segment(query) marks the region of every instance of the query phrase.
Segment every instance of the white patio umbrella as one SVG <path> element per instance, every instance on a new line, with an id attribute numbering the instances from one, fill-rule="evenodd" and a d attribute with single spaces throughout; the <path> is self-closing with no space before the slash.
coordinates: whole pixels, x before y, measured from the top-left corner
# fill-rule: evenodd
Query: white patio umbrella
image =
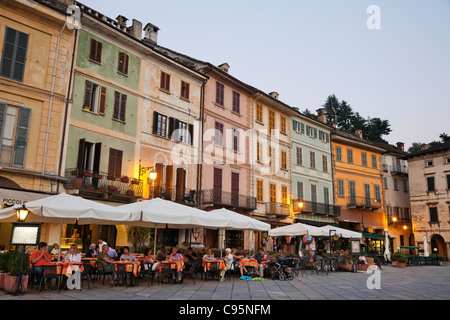
<path id="1" fill-rule="evenodd" d="M 129 224 L 139 220 L 140 216 L 128 210 L 103 204 L 76 196 L 71 195 L 64 193 L 25 203 L 26 207 L 31 211 L 27 218 L 27 222 L 57 223 L 73 224 L 78 223 L 79 225 L 92 224 Z M 0 222 L 13 222 L 17 221 L 15 209 L 21 206 L 16 206 L 0 210 Z"/>
<path id="2" fill-rule="evenodd" d="M 389 246 L 390 243 L 389 240 L 388 232 L 386 230 L 385 235 L 385 239 L 384 243 L 385 249 L 384 254 L 384 258 L 386 261 L 390 261 L 391 260 L 391 256 Z"/>
<path id="3" fill-rule="evenodd" d="M 337 227 L 330 225 L 326 225 L 319 228 L 320 229 L 324 231 L 324 236 L 329 236 L 330 234 L 330 230 L 335 230 L 337 235 L 340 237 L 344 238 L 348 238 L 361 239 L 362 237 L 362 233 L 338 227 Z"/>
<path id="4" fill-rule="evenodd" d="M 428 245 L 427 238 L 424 234 L 423 238 L 424 252 L 424 257 L 429 257 Z"/>
<path id="5" fill-rule="evenodd" d="M 124 209 L 129 210 L 135 214 L 140 214 L 141 216 L 140 220 L 133 225 L 145 227 L 155 228 L 155 240 L 158 227 L 159 228 L 164 228 L 166 227 L 174 229 L 188 229 L 196 227 L 200 227 L 212 229 L 226 228 L 229 223 L 229 219 L 225 217 L 219 217 L 215 215 L 209 215 L 202 210 L 174 202 L 158 198 L 147 200 L 121 206 L 119 207 Z M 155 243 L 154 250 L 156 250 L 156 240 Z"/>
<path id="6" fill-rule="evenodd" d="M 225 218 L 229 219 L 229 225 L 223 229 L 233 230 L 231 229 L 242 230 L 264 231 L 266 232 L 270 231 L 271 225 L 267 223 L 258 220 L 235 212 L 224 208 L 220 209 L 214 210 L 206 212 L 206 214 L 215 216 L 221 218 Z"/>
<path id="7" fill-rule="evenodd" d="M 313 236 L 323 236 L 324 234 L 323 230 L 320 230 L 320 228 L 301 223 L 296 223 L 298 224 L 294 224 L 286 226 L 273 229 L 272 228 L 269 232 L 269 236 L 271 237 L 288 236 L 295 236 L 308 235 L 306 234 Z"/>
<path id="8" fill-rule="evenodd" d="M 119 207 L 114 207 L 104 204 L 82 198 L 64 193 L 25 203 L 26 207 L 31 210 L 25 222 L 32 223 L 52 223 L 61 225 L 59 247 L 61 247 L 62 228 L 63 224 L 73 224 L 78 223 L 79 225 L 94 224 L 113 225 L 132 224 L 139 220 L 140 215 Z M 15 212 L 17 206 L 0 210 L 0 222 L 14 222 L 17 220 Z"/>

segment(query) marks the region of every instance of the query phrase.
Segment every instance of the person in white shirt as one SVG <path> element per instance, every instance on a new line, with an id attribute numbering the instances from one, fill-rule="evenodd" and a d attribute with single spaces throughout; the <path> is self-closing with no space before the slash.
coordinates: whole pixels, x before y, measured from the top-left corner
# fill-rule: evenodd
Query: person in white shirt
<path id="1" fill-rule="evenodd" d="M 98 239 L 99 247 L 98 253 L 99 251 L 99 253 L 102 252 L 102 248 L 104 245 L 108 245 L 107 244 L 100 236 Z"/>
<path id="2" fill-rule="evenodd" d="M 232 249 L 228 248 L 224 251 L 226 251 L 226 255 L 223 259 L 227 270 L 230 270 L 234 259 L 232 254 L 231 253 Z M 225 270 L 221 270 L 220 275 L 220 281 L 224 281 L 225 279 L 224 277 L 226 272 Z"/>
<path id="3" fill-rule="evenodd" d="M 69 253 L 65 256 L 64 261 L 67 262 L 81 262 L 81 253 L 78 252 L 78 249 L 76 245 L 71 245 L 70 248 Z"/>

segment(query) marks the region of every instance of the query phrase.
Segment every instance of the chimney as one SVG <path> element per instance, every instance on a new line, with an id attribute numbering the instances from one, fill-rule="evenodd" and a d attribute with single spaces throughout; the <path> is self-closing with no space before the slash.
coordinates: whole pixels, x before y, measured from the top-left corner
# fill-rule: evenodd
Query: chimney
<path id="1" fill-rule="evenodd" d="M 421 147 L 421 151 L 427 150 L 429 147 L 429 145 L 427 144 L 422 144 Z"/>
<path id="2" fill-rule="evenodd" d="M 219 64 L 218 68 L 223 71 L 227 73 L 229 72 L 229 68 L 230 68 L 229 64 L 225 63 L 224 63 L 220 65 Z"/>
<path id="3" fill-rule="evenodd" d="M 273 98 L 278 100 L 279 96 L 280 95 L 276 92 L 272 92 L 268 94 Z"/>
<path id="4" fill-rule="evenodd" d="M 122 29 L 125 28 L 126 28 L 128 19 L 125 17 L 121 15 L 119 15 L 116 19 L 118 24 Z"/>
<path id="5" fill-rule="evenodd" d="M 402 151 L 404 151 L 404 143 L 402 142 L 397 142 L 397 148 L 401 150 Z"/>
<path id="6" fill-rule="evenodd" d="M 152 44 L 157 44 L 158 31 L 160 30 L 158 27 L 150 23 L 149 23 L 145 26 L 144 30 L 145 34 L 144 39 Z"/>
<path id="7" fill-rule="evenodd" d="M 139 40 L 143 39 L 142 38 L 142 34 L 143 26 L 141 22 L 137 20 L 133 19 L 132 22 L 132 26 L 127 29 L 128 34 Z"/>
<path id="8" fill-rule="evenodd" d="M 316 109 L 317 115 L 318 113 L 317 119 L 321 122 L 325 124 L 327 123 L 327 113 L 325 108 L 321 108 L 317 110 Z"/>
<path id="9" fill-rule="evenodd" d="M 363 138 L 363 134 L 362 130 L 358 129 L 359 130 L 355 130 L 355 135 L 360 138 L 362 139 Z"/>

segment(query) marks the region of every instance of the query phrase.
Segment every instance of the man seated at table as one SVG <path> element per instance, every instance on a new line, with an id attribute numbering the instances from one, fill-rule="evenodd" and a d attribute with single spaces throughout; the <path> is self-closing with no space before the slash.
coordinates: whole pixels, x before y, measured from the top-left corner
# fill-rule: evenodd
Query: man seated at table
<path id="1" fill-rule="evenodd" d="M 175 247 L 172 247 L 171 253 L 170 254 L 168 258 L 168 261 L 184 261 L 184 258 L 180 251 Z M 177 281 L 179 282 L 183 281 L 182 280 L 183 273 L 182 270 L 179 272 L 177 272 Z"/>
<path id="2" fill-rule="evenodd" d="M 208 248 L 206 251 L 205 255 L 203 256 L 203 260 L 214 260 L 215 258 L 214 259 L 214 254 L 212 252 L 211 248 Z"/>
<path id="3" fill-rule="evenodd" d="M 30 259 L 31 265 L 32 263 L 31 273 L 35 275 L 37 280 L 38 286 L 40 286 L 46 264 L 47 265 L 52 261 L 52 257 L 47 251 L 48 244 L 44 242 L 40 242 L 38 246 L 38 251 L 31 254 Z M 49 284 L 52 279 L 47 279 L 47 281 L 44 285 L 44 289 L 48 289 Z"/>
<path id="4" fill-rule="evenodd" d="M 192 247 L 188 247 L 186 250 L 186 254 L 184 259 L 185 261 L 185 269 L 187 270 L 191 270 L 189 269 L 193 268 L 193 273 L 196 275 L 198 272 L 198 266 L 197 257 L 195 253 L 193 252 Z"/>
<path id="5" fill-rule="evenodd" d="M 261 263 L 264 261 L 268 261 L 269 259 L 268 255 L 265 252 L 264 248 L 260 248 L 257 253 L 251 256 L 251 258 L 257 260 L 259 267 L 259 273 L 260 277 L 263 277 L 264 275 L 264 264 Z"/>
<path id="6" fill-rule="evenodd" d="M 116 250 L 108 246 L 109 247 L 108 251 L 108 255 L 114 260 L 118 260 L 118 258 L 119 258 Z"/>
<path id="7" fill-rule="evenodd" d="M 167 258 L 167 254 L 166 250 L 167 250 L 165 246 L 163 246 L 165 245 L 161 246 L 160 250 L 158 250 L 157 255 L 156 253 L 155 260 L 162 262 L 160 261 L 165 261 Z"/>
<path id="8" fill-rule="evenodd" d="M 114 260 L 110 257 L 108 253 L 109 249 L 109 245 L 103 245 L 102 250 L 99 254 L 97 258 L 97 266 L 100 272 L 111 272 L 113 275 L 114 279 L 115 280 L 111 281 L 111 286 L 112 285 L 116 284 L 117 280 L 116 269 L 115 270 Z"/>
<path id="9" fill-rule="evenodd" d="M 94 258 L 96 255 L 97 257 L 96 244 L 93 243 L 93 245 L 92 243 L 86 253 L 85 257 L 88 258 Z"/>

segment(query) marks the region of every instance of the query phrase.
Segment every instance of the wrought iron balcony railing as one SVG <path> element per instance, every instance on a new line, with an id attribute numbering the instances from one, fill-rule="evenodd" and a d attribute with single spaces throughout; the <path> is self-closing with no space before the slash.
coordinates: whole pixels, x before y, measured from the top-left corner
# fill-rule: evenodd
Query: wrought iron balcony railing
<path id="1" fill-rule="evenodd" d="M 285 217 L 290 215 L 290 208 L 289 204 L 279 203 L 275 202 L 265 203 L 265 211 L 267 215 L 273 215 Z"/>
<path id="2" fill-rule="evenodd" d="M 209 204 L 220 205 L 226 207 L 234 207 L 241 208 L 249 210 L 253 210 L 256 209 L 256 198 L 254 197 L 247 196 L 234 193 L 217 190 L 212 189 L 202 190 L 202 204 Z"/>
<path id="3" fill-rule="evenodd" d="M 350 208 L 360 208 L 374 210 L 380 209 L 382 205 L 381 200 L 382 199 L 377 199 L 366 197 L 349 196 L 349 197 L 345 198 L 347 199 L 347 207 Z"/>
<path id="4" fill-rule="evenodd" d="M 125 176 L 118 177 L 109 175 L 108 173 L 82 169 L 78 168 L 67 169 L 65 175 L 66 179 L 65 186 L 66 189 L 78 189 L 82 190 L 102 193 L 117 194 L 138 197 L 142 197 L 143 181 L 138 179 L 132 178 Z"/>
<path id="5" fill-rule="evenodd" d="M 322 203 L 307 201 L 295 200 L 294 198 L 293 203 L 293 209 L 294 213 L 310 213 L 324 215 L 332 216 L 336 217 L 340 216 L 341 212 L 341 207 L 333 205 Z M 299 209 L 299 203 L 303 203 L 303 207 Z"/>
<path id="6" fill-rule="evenodd" d="M 159 186 L 150 187 L 150 198 L 160 198 L 162 199 L 180 203 L 185 203 L 194 205 L 198 203 L 198 194 L 196 190 L 192 190 L 188 189 L 173 187 Z"/>

